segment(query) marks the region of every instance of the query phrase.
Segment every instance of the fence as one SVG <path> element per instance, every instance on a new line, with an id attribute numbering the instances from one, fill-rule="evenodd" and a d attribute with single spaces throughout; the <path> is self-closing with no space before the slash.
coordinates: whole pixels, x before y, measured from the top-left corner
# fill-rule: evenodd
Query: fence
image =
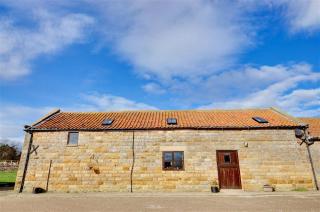
<path id="1" fill-rule="evenodd" d="M 18 169 L 19 163 L 19 161 L 17 160 L 7 160 L 3 161 L 0 161 L 0 171 L 9 171 Z"/>

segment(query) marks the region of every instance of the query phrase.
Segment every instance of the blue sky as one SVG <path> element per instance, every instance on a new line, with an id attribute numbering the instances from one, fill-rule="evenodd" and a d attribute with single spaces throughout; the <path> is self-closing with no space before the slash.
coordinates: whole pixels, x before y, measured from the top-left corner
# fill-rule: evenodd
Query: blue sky
<path id="1" fill-rule="evenodd" d="M 22 126 L 35 120 L 54 108 L 60 108 L 65 111 L 101 111 L 155 109 L 193 109 L 277 107 L 295 116 L 320 116 L 320 0 L 268 0 L 262 1 L 240 0 L 236 1 L 182 0 L 165 1 L 151 0 L 121 1 L 103 0 L 92 1 L 84 0 L 74 1 L 0 0 L 0 141 L 20 144 L 23 136 Z"/>

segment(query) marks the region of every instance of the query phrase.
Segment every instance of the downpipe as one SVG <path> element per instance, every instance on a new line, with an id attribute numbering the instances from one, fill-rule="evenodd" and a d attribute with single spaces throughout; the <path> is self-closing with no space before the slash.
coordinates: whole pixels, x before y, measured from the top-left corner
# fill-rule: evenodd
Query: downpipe
<path id="1" fill-rule="evenodd" d="M 310 163 L 312 171 L 315 187 L 318 192 L 319 190 L 319 189 L 317 177 L 315 172 L 313 160 L 312 155 L 310 150 L 310 146 L 313 144 L 314 144 L 315 141 L 319 141 L 317 137 L 310 139 L 306 131 L 306 129 L 304 129 L 305 140 L 303 141 L 305 141 L 307 150 Z"/>
<path id="2" fill-rule="evenodd" d="M 31 127 L 27 126 L 26 127 L 25 132 L 30 134 L 30 138 L 29 142 L 28 149 L 26 156 L 25 164 L 23 172 L 22 180 L 21 181 L 21 185 L 19 191 L 20 194 L 23 190 L 26 176 L 27 172 L 28 166 L 30 155 L 30 153 L 33 141 L 33 133 L 31 129 L 32 129 Z"/>
<path id="3" fill-rule="evenodd" d="M 132 165 L 130 175 L 130 192 L 133 193 L 133 174 L 135 162 L 135 133 L 136 132 L 132 131 Z"/>

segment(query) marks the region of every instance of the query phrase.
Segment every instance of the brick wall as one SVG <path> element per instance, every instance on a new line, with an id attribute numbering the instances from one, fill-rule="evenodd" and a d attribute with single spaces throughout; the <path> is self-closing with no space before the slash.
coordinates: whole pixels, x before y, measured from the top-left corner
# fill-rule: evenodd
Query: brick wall
<path id="1" fill-rule="evenodd" d="M 271 184 L 279 191 L 283 191 L 303 187 L 309 189 L 314 189 L 310 165 L 306 148 L 304 144 L 300 146 L 295 138 L 293 130 L 229 130 L 225 131 L 203 130 L 173 130 L 171 131 L 135 131 L 135 162 L 133 174 L 133 192 L 188 191 L 198 191 L 209 192 L 211 183 L 218 179 L 216 157 L 216 150 L 238 150 L 242 185 L 243 190 L 252 191 L 262 190 L 263 184 Z M 130 192 L 130 174 L 132 163 L 132 146 L 133 132 L 120 132 L 79 132 L 79 146 L 67 146 L 68 132 L 40 132 L 34 133 L 33 145 L 40 145 L 36 153 L 31 154 L 25 185 L 25 191 L 31 191 L 33 186 L 39 186 L 45 188 L 47 180 L 50 160 L 52 160 L 51 172 L 49 180 L 49 191 L 107 191 Z M 173 151 L 184 151 L 184 157 L 185 171 L 162 171 L 162 151 Z M 17 178 L 16 191 L 20 185 L 28 139 L 26 138 Z M 319 151 L 319 146 L 314 146 L 313 151 Z M 314 162 L 319 164 L 319 156 Z M 248 147 L 245 147 L 244 142 L 248 142 Z"/>

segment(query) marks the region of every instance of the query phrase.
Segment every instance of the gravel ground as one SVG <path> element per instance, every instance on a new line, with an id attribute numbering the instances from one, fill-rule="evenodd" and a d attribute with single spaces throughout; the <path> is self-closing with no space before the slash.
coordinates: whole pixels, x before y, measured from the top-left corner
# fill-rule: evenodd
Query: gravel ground
<path id="1" fill-rule="evenodd" d="M 144 194 L 135 193 L 131 194 L 107 193 L 59 193 L 29 194 L 25 193 L 21 194 L 14 193 L 13 191 L 2 191 L 0 194 L 0 212 L 31 211 L 37 211 L 41 212 L 54 211 L 66 211 L 70 212 L 93 211 L 185 211 L 277 211 L 320 211 L 320 192 L 293 192 L 283 193 L 277 192 L 268 194 L 264 193 L 225 193 L 213 194 L 193 193 L 171 194 L 162 193 Z"/>

